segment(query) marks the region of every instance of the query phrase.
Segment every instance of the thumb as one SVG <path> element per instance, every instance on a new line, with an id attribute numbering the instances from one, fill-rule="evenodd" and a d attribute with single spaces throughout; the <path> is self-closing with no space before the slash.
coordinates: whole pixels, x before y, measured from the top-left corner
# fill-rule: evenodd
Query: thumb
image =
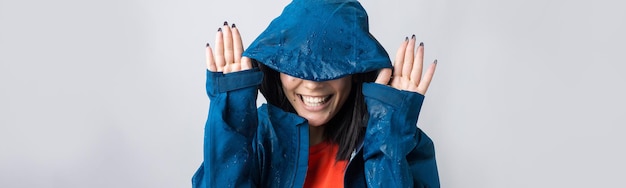
<path id="1" fill-rule="evenodd" d="M 375 83 L 381 84 L 383 85 L 387 85 L 389 82 L 391 78 L 392 70 L 391 68 L 383 68 L 385 69 L 381 69 L 375 81 Z"/>

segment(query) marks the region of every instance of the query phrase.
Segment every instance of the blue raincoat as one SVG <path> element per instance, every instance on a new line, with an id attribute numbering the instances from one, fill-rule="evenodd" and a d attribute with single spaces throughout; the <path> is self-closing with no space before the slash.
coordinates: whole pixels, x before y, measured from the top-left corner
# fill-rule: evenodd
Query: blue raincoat
<path id="1" fill-rule="evenodd" d="M 208 119 L 205 128 L 204 161 L 191 180 L 194 188 L 214 187 L 300 187 L 304 185 L 308 162 L 309 142 L 308 125 L 304 119 L 296 114 L 285 112 L 281 109 L 267 103 L 256 110 L 257 87 L 262 79 L 262 73 L 255 69 L 227 74 L 207 72 L 207 92 L 211 101 Z M 383 85 L 372 83 L 364 83 L 363 91 L 370 116 L 362 147 L 350 161 L 345 173 L 345 187 L 440 187 L 433 144 L 430 138 L 416 126 L 424 96 L 415 92 L 402 91 Z"/>
<path id="2" fill-rule="evenodd" d="M 226 74 L 207 71 L 206 91 L 210 99 L 209 115 L 205 125 L 204 160 L 192 179 L 193 187 L 201 188 L 210 187 L 303 187 L 307 172 L 309 149 L 309 126 L 306 120 L 296 114 L 287 112 L 271 104 L 265 104 L 257 109 L 256 103 L 259 85 L 263 79 L 263 73 L 257 68 Z M 303 79 L 321 81 L 336 79 L 347 75 L 374 71 L 391 66 L 387 53 L 369 33 L 366 13 L 358 2 L 353 0 L 294 0 L 246 50 L 244 56 L 250 57 L 279 72 Z M 440 187 L 433 143 L 416 125 L 424 96 L 418 93 L 398 90 L 388 86 L 372 83 L 363 83 L 362 91 L 369 114 L 366 131 L 362 144 L 349 163 L 344 176 L 345 187 Z"/>

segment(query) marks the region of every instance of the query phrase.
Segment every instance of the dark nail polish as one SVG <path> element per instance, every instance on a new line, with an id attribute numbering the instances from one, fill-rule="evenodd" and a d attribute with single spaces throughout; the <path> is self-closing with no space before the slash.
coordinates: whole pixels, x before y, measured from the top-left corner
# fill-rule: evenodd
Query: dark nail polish
<path id="1" fill-rule="evenodd" d="M 209 47 L 210 46 L 209 43 L 206 43 L 206 47 Z"/>
<path id="2" fill-rule="evenodd" d="M 424 43 L 422 42 L 420 42 L 419 46 L 424 46 Z"/>
<path id="3" fill-rule="evenodd" d="M 414 39 L 416 38 L 416 35 L 414 33 L 411 38 Z"/>
<path id="4" fill-rule="evenodd" d="M 231 27 L 234 28 L 236 28 L 236 25 L 233 23 Z"/>
<path id="5" fill-rule="evenodd" d="M 408 41 L 410 39 L 407 37 L 405 37 L 405 41 Z"/>
<path id="6" fill-rule="evenodd" d="M 225 20 L 223 25 L 225 26 L 228 26 L 228 22 L 226 21 Z"/>
<path id="7" fill-rule="evenodd" d="M 438 63 L 437 59 L 435 59 L 433 63 L 436 64 Z"/>
<path id="8" fill-rule="evenodd" d="M 218 28 L 218 32 L 221 32 L 222 30 L 222 28 Z"/>

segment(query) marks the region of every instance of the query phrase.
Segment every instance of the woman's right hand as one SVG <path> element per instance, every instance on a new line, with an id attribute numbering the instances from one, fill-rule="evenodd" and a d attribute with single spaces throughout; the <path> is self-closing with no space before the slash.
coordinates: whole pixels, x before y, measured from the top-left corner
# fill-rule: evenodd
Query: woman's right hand
<path id="1" fill-rule="evenodd" d="M 225 74 L 238 71 L 247 70 L 252 68 L 252 62 L 250 58 L 242 57 L 243 49 L 241 36 L 235 24 L 229 27 L 228 22 L 224 22 L 224 25 L 220 28 L 216 34 L 215 47 L 215 51 L 211 48 L 209 44 L 206 45 L 206 61 L 208 70 L 212 72 L 222 72 Z"/>

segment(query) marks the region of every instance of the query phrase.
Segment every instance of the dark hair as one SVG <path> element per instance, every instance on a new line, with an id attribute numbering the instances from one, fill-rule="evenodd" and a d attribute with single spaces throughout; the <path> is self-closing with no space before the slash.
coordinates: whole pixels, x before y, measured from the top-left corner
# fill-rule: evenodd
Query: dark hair
<path id="1" fill-rule="evenodd" d="M 352 88 L 347 100 L 343 105 L 338 113 L 325 125 L 324 134 L 325 138 L 330 141 L 339 145 L 339 149 L 335 160 L 349 160 L 353 151 L 357 150 L 358 144 L 363 140 L 368 119 L 368 113 L 362 92 L 362 84 L 365 82 L 372 82 L 376 79 L 377 71 L 372 72 L 362 73 L 352 75 Z M 286 97 L 283 91 L 279 72 L 260 63 L 257 65 L 264 74 L 263 80 L 260 89 L 260 91 L 266 99 L 268 103 L 278 107 L 288 112 L 297 113 Z"/>

